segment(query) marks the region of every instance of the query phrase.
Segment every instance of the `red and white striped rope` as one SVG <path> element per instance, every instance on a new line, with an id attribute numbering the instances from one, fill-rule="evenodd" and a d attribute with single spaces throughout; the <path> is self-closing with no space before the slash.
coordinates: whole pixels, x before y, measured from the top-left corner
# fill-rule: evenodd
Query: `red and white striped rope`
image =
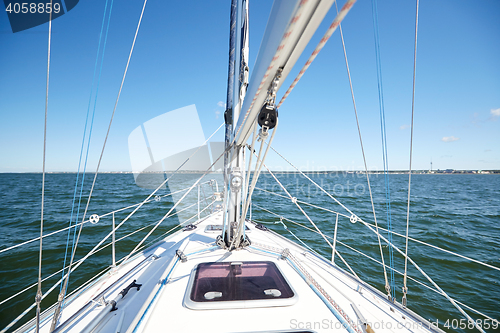
<path id="1" fill-rule="evenodd" d="M 323 296 L 335 309 L 344 319 L 351 328 L 358 333 L 362 333 L 362 331 L 355 321 L 350 318 L 349 316 L 340 306 L 328 293 L 301 264 L 299 260 L 293 255 L 292 255 L 288 249 L 284 249 L 278 248 L 264 244 L 253 242 L 252 245 L 267 250 L 274 252 L 277 254 L 285 255 L 289 259 L 291 260 L 300 271 L 306 279 L 308 283 L 318 290 Z"/>
<path id="2" fill-rule="evenodd" d="M 296 15 L 291 20 L 287 30 L 285 32 L 273 58 L 272 59 L 262 79 L 253 99 L 251 104 L 245 113 L 245 115 L 242 124 L 244 124 L 247 119 L 252 108 L 260 92 L 264 87 L 265 82 L 271 73 L 271 72 L 275 66 L 288 39 L 292 33 L 295 27 L 297 22 L 303 13 L 305 7 L 304 5 L 310 0 L 302 0 L 299 5 Z M 240 126 L 235 136 L 237 137 L 240 131 L 243 126 Z"/>
<path id="3" fill-rule="evenodd" d="M 307 61 L 299 73 L 286 92 L 280 101 L 277 107 L 279 108 L 285 100 L 306 71 L 314 60 L 318 54 L 322 49 L 328 40 L 352 7 L 357 0 L 348 0 L 337 15 L 332 23 Z"/>

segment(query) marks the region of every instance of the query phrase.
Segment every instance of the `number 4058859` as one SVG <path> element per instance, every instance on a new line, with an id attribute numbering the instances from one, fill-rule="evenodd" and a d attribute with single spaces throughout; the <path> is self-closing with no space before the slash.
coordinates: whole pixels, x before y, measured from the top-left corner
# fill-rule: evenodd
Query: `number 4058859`
<path id="1" fill-rule="evenodd" d="M 52 4 L 51 2 L 48 3 L 9 3 L 6 8 L 6 10 L 9 14 L 14 13 L 16 14 L 21 13 L 25 14 L 29 13 L 33 14 L 37 13 L 42 14 L 47 13 L 45 14 L 55 13 L 55 14 L 59 13 L 61 9 L 61 4 L 57 3 Z"/>
<path id="2" fill-rule="evenodd" d="M 476 327 L 487 329 L 491 328 L 496 330 L 500 326 L 498 321 L 494 319 L 493 320 L 487 319 L 478 319 L 474 321 L 468 321 L 465 319 L 451 319 L 453 320 L 448 319 L 443 326 L 449 329 L 465 329 L 467 328 L 472 329 Z"/>

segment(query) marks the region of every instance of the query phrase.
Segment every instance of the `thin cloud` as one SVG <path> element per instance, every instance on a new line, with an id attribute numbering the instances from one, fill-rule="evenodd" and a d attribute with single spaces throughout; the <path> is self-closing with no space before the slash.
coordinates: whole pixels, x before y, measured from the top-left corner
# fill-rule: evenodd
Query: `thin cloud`
<path id="1" fill-rule="evenodd" d="M 216 120 L 217 119 L 219 119 L 220 111 L 216 110 L 215 113 Z"/>
<path id="2" fill-rule="evenodd" d="M 222 107 L 220 108 L 225 108 L 226 104 L 222 101 L 219 101 L 217 104 L 217 106 Z"/>
<path id="3" fill-rule="evenodd" d="M 402 124 L 399 128 L 400 130 L 404 130 L 410 127 L 409 125 L 405 124 L 403 126 Z"/>
<path id="4" fill-rule="evenodd" d="M 481 125 L 480 125 L 482 121 L 479 117 L 479 113 L 477 112 L 473 113 L 473 114 L 471 118 L 471 123 L 476 127 L 481 127 Z"/>
<path id="5" fill-rule="evenodd" d="M 491 109 L 490 112 L 490 117 L 489 119 L 493 121 L 496 121 L 500 116 L 500 108 L 496 109 Z"/>
<path id="6" fill-rule="evenodd" d="M 451 142 L 459 140 L 461 138 L 453 137 L 455 136 L 451 136 L 447 137 L 443 137 L 441 140 L 441 141 L 446 142 Z"/>

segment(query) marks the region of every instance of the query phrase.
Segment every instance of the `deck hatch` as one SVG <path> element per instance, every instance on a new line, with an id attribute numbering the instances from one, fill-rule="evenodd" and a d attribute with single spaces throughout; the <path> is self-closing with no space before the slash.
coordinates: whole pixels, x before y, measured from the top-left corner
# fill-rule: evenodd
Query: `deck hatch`
<path id="1" fill-rule="evenodd" d="M 278 306 L 290 305 L 296 302 L 296 294 L 287 281 L 275 263 L 270 261 L 257 261 L 253 262 L 217 262 L 201 263 L 193 270 L 185 299 L 186 306 L 193 309 L 212 308 L 243 307 Z"/>

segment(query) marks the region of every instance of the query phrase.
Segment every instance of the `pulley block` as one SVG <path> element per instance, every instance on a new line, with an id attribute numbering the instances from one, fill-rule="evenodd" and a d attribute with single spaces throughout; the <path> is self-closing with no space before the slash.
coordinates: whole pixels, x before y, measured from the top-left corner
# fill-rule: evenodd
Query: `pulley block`
<path id="1" fill-rule="evenodd" d="M 276 125 L 277 123 L 278 111 L 276 107 L 272 105 L 266 104 L 262 107 L 262 108 L 258 116 L 258 123 L 261 127 L 265 126 L 269 128 L 269 129 L 273 129 Z"/>

